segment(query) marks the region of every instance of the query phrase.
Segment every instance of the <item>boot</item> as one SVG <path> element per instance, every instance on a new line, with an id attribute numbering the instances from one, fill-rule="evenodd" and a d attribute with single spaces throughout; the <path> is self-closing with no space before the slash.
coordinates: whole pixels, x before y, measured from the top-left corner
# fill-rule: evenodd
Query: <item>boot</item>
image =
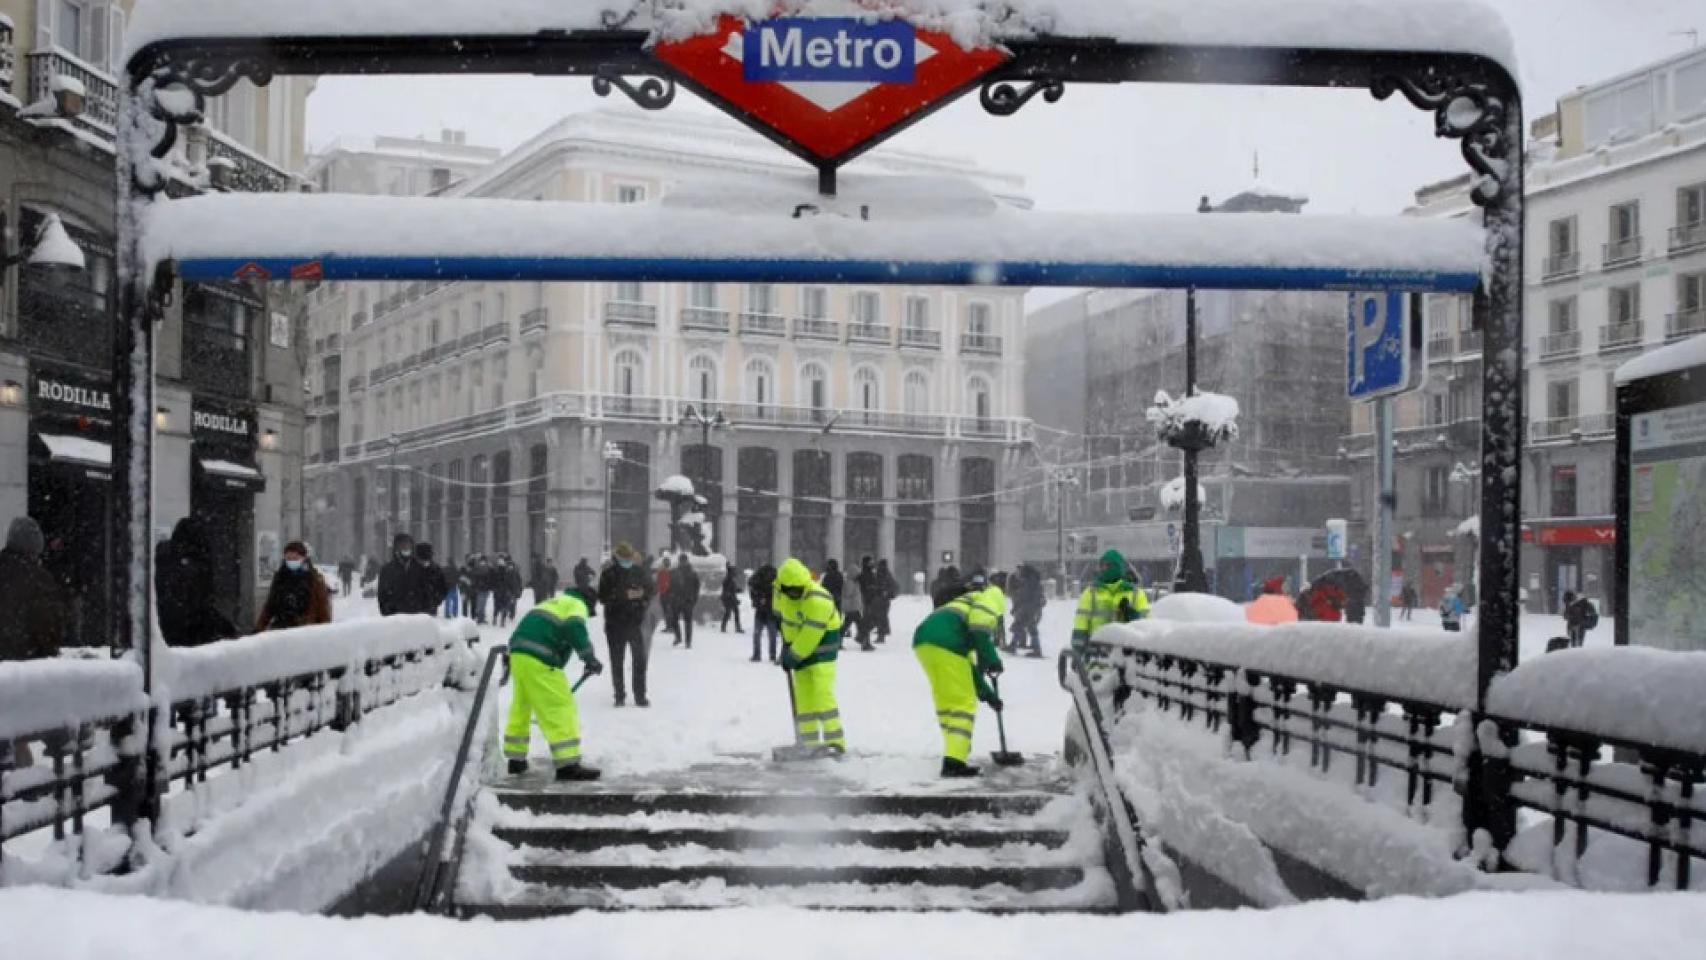
<path id="1" fill-rule="evenodd" d="M 597 769 L 577 762 L 557 769 L 555 776 L 556 781 L 571 782 L 583 782 L 596 780 L 600 778 L 602 772 Z"/>
<path id="2" fill-rule="evenodd" d="M 509 759 L 507 768 L 510 776 L 518 776 L 526 774 L 529 769 L 529 764 L 527 760 L 523 759 Z"/>
<path id="3" fill-rule="evenodd" d="M 649 708 L 651 705 L 649 699 L 642 695 L 636 697 L 636 705 L 641 708 Z"/>
<path id="4" fill-rule="evenodd" d="M 624 694 L 619 693 L 614 696 L 614 706 L 618 708 L 626 707 L 626 698 Z"/>
<path id="5" fill-rule="evenodd" d="M 968 778 L 980 776 L 980 771 L 978 767 L 970 765 L 958 759 L 945 757 L 942 763 L 941 776 L 945 778 Z"/>

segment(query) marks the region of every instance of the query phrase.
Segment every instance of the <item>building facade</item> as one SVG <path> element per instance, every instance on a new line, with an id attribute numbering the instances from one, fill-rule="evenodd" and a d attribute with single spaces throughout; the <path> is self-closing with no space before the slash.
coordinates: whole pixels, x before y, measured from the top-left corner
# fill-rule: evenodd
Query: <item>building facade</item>
<path id="1" fill-rule="evenodd" d="M 106 572 L 115 533 L 110 529 L 111 343 L 116 319 L 113 131 L 127 4 L 98 0 L 0 0 L 0 210 L 8 268 L 0 272 L 0 519 L 27 514 L 41 522 L 49 542 L 48 563 L 76 601 L 75 644 L 104 645 L 109 603 Z M 249 618 L 279 556 L 278 544 L 301 531 L 302 343 L 295 337 L 287 294 L 224 283 L 182 288 L 157 333 L 155 532 L 162 539 L 183 516 L 199 515 L 215 535 L 216 601 L 238 623 Z M 191 132 L 172 156 L 172 192 L 291 189 L 288 171 L 300 167 L 307 81 L 281 80 L 263 91 L 245 83 L 209 105 L 209 122 Z M 38 267 L 29 255 L 52 217 L 82 253 L 83 269 L 65 273 Z"/>
<path id="2" fill-rule="evenodd" d="M 746 569 L 794 555 L 817 567 L 829 558 L 890 557 L 903 579 L 943 564 L 1008 565 L 1017 557 L 1018 502 L 1002 489 L 1019 469 L 1030 430 L 1021 405 L 1023 292 L 1003 289 L 848 288 L 778 284 L 328 284 L 309 297 L 320 402 L 310 457 L 320 541 L 342 555 L 384 555 L 390 531 L 409 530 L 455 559 L 476 551 L 555 557 L 559 566 L 597 557 L 608 541 L 664 549 L 669 508 L 651 495 L 672 474 L 692 479 L 706 498 L 715 548 Z M 327 156 L 308 169 L 310 181 L 408 183 L 411 194 L 448 181 L 443 195 L 586 203 L 655 203 L 680 184 L 712 178 L 738 192 L 741 183 L 802 173 L 796 165 L 724 121 L 598 113 L 568 117 L 476 172 L 413 173 L 430 144 L 390 145 L 391 156 Z M 949 175 L 977 182 L 1006 202 L 1023 203 L 1021 181 L 962 162 L 880 149 L 859 162 L 868 173 Z M 388 168 L 357 175 L 345 165 Z"/>
<path id="3" fill-rule="evenodd" d="M 1247 291 L 1197 292 L 1199 389 L 1227 394 L 1240 402 L 1239 438 L 1201 456 L 1204 501 L 1203 550 L 1217 593 L 1244 600 L 1253 580 L 1326 570 L 1325 520 L 1347 515 L 1349 485 L 1337 447 L 1350 419 L 1343 388 L 1344 294 Z M 1187 291 L 1091 291 L 1039 314 L 1084 345 L 1081 354 L 1038 344 L 1037 360 L 1065 371 L 1082 363 L 1082 424 L 1067 444 L 1058 442 L 1038 456 L 1055 466 L 1071 466 L 1070 482 L 1038 485 L 1026 496 L 1024 558 L 1052 571 L 1064 539 L 1069 577 L 1109 547 L 1121 549 L 1150 583 L 1171 583 L 1179 553 L 1182 512 L 1162 503 L 1161 489 L 1182 474 L 1182 454 L 1158 442 L 1145 414 L 1159 391 L 1184 394 Z M 1251 188 L 1213 206 L 1204 198 L 1202 212 L 1299 212 L 1307 199 Z M 1031 388 L 1039 393 L 1059 389 L 1036 377 Z"/>

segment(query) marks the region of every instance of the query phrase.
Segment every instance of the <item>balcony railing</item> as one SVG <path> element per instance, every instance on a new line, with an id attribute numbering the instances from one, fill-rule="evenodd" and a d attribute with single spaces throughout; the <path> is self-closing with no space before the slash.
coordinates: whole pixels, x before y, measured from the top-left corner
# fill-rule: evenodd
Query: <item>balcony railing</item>
<path id="1" fill-rule="evenodd" d="M 1453 351 L 1450 335 L 1429 335 L 1428 342 L 1428 354 L 1430 362 L 1445 362 L 1450 361 Z"/>
<path id="2" fill-rule="evenodd" d="M 607 417 L 621 419 L 657 420 L 662 416 L 663 402 L 660 398 L 607 394 L 601 400 L 602 413 Z"/>
<path id="3" fill-rule="evenodd" d="M 217 167 L 226 172 L 216 175 L 215 184 L 221 189 L 239 192 L 283 192 L 289 188 L 290 180 L 287 174 L 262 157 L 223 134 L 210 130 L 206 140 L 206 157 L 210 170 Z"/>
<path id="4" fill-rule="evenodd" d="M 15 64 L 14 33 L 10 18 L 0 18 L 0 94 L 9 94 L 13 91 Z"/>
<path id="5" fill-rule="evenodd" d="M 1706 246 L 1706 221 L 1684 224 L 1669 229 L 1669 250 L 1672 254 Z"/>
<path id="6" fill-rule="evenodd" d="M 1639 235 L 1609 242 L 1603 245 L 1602 265 L 1606 268 L 1628 265 L 1639 261 L 1642 254 L 1642 241 Z"/>
<path id="7" fill-rule="evenodd" d="M 971 353 L 995 355 L 1000 355 L 1003 350 L 1003 342 L 1001 336 L 977 333 L 965 333 L 960 336 L 960 352 L 965 353 Z"/>
<path id="8" fill-rule="evenodd" d="M 693 330 L 726 333 L 730 330 L 730 313 L 723 309 L 690 306 L 682 308 L 680 316 L 681 325 L 684 330 Z"/>
<path id="9" fill-rule="evenodd" d="M 1638 319 L 1602 326 L 1600 332 L 1600 352 L 1604 353 L 1619 350 L 1637 348 L 1641 345 L 1644 334 L 1644 323 Z"/>
<path id="10" fill-rule="evenodd" d="M 886 344 L 891 341 L 891 328 L 886 325 L 855 323 L 848 326 L 849 342 L 854 343 L 869 343 Z"/>
<path id="11" fill-rule="evenodd" d="M 786 335 L 786 320 L 782 316 L 764 313 L 742 313 L 740 321 L 740 334 L 745 335 L 768 337 L 782 337 Z"/>
<path id="12" fill-rule="evenodd" d="M 1540 441 L 1572 438 L 1577 435 L 1586 436 L 1612 433 L 1615 429 L 1615 418 L 1611 413 L 1570 416 L 1537 420 L 1533 422 L 1531 431 L 1533 440 Z"/>
<path id="13" fill-rule="evenodd" d="M 112 77 L 70 54 L 56 48 L 28 54 L 30 74 L 29 102 L 53 98 L 55 79 L 61 77 L 81 83 L 85 93 L 84 110 L 77 120 L 110 136 L 116 125 L 119 97 L 119 86 Z"/>
<path id="14" fill-rule="evenodd" d="M 183 324 L 182 351 L 182 372 L 184 380 L 198 392 L 233 397 L 248 397 L 251 386 L 251 364 L 247 338 L 216 326 L 185 320 Z"/>
<path id="15" fill-rule="evenodd" d="M 1543 279 L 1551 279 L 1575 275 L 1580 272 L 1580 251 L 1568 251 L 1551 255 L 1545 258 L 1543 265 Z"/>
<path id="16" fill-rule="evenodd" d="M 368 323 L 369 319 L 367 311 L 357 311 L 351 315 L 351 329 L 358 329 Z"/>
<path id="17" fill-rule="evenodd" d="M 607 324 L 655 327 L 657 323 L 658 308 L 656 304 L 624 301 L 606 301 L 604 315 Z"/>
<path id="18" fill-rule="evenodd" d="M 360 375 L 356 375 L 348 378 L 346 385 L 347 391 L 353 394 L 365 390 L 367 384 L 365 376 Z"/>
<path id="19" fill-rule="evenodd" d="M 70 359 L 85 360 L 90 357 L 110 356 L 113 319 L 102 296 L 87 288 L 58 285 L 42 281 L 37 270 L 20 270 L 14 275 L 23 278 L 19 285 L 18 335 L 30 348 Z M 0 286 L 0 297 L 4 297 L 4 288 Z"/>
<path id="20" fill-rule="evenodd" d="M 523 337 L 546 332 L 549 327 L 549 312 L 547 308 L 541 307 L 523 313 L 520 319 L 520 332 Z"/>
<path id="21" fill-rule="evenodd" d="M 1686 338 L 1706 331 L 1706 308 L 1697 307 L 1690 310 L 1686 310 L 1668 315 L 1666 326 L 1666 342 Z"/>
<path id="22" fill-rule="evenodd" d="M 1544 360 L 1575 356 L 1580 352 L 1581 335 L 1579 330 L 1556 333 L 1543 336 L 1540 341 L 1540 359 Z"/>
<path id="23" fill-rule="evenodd" d="M 962 436 L 989 439 L 997 439 L 1005 437 L 1009 421 L 1001 418 L 987 417 L 960 417 L 959 431 Z"/>
<path id="24" fill-rule="evenodd" d="M 481 334 L 481 342 L 483 346 L 490 346 L 509 343 L 510 337 L 510 332 L 508 324 L 502 321 L 485 326 Z"/>
<path id="25" fill-rule="evenodd" d="M 1484 337 L 1482 331 L 1474 330 L 1463 330 L 1458 333 L 1458 349 L 1460 353 L 1478 353 L 1482 351 Z"/>
<path id="26" fill-rule="evenodd" d="M 479 348 L 481 344 L 481 333 L 478 331 L 472 331 L 469 333 L 462 335 L 457 343 L 458 352 L 468 352 Z"/>
<path id="27" fill-rule="evenodd" d="M 794 333 L 795 339 L 801 339 L 839 341 L 840 337 L 840 326 L 838 322 L 832 319 L 818 318 L 796 318 L 794 325 Z"/>
<path id="28" fill-rule="evenodd" d="M 940 349 L 942 344 L 942 335 L 940 331 L 922 328 L 908 327 L 902 326 L 900 342 L 903 347 L 930 349 Z"/>
<path id="29" fill-rule="evenodd" d="M 324 352 L 327 354 L 336 354 L 341 353 L 342 345 L 341 334 L 337 333 L 332 333 L 325 338 L 325 343 Z"/>

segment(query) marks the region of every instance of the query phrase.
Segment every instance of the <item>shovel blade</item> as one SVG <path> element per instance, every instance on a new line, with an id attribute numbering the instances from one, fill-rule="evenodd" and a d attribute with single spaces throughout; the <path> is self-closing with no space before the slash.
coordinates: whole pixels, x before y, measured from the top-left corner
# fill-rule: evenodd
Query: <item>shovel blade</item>
<path id="1" fill-rule="evenodd" d="M 1025 762 L 1023 755 L 1017 752 L 1005 751 L 993 751 L 991 755 L 992 761 L 998 766 L 1007 767 L 1021 765 Z"/>
<path id="2" fill-rule="evenodd" d="M 772 760 L 776 762 L 797 762 L 817 759 L 821 754 L 817 746 L 787 745 L 773 748 L 772 753 Z"/>

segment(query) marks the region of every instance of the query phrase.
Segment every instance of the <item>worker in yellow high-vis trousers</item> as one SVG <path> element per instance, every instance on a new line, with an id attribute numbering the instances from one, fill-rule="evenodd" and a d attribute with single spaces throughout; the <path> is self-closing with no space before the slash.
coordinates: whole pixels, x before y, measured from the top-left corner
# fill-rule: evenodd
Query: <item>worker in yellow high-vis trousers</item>
<path id="1" fill-rule="evenodd" d="M 778 571 L 773 598 L 773 610 L 781 625 L 784 669 L 790 670 L 793 687 L 797 745 L 821 748 L 830 755 L 845 754 L 845 738 L 835 693 L 836 662 L 840 651 L 843 620 L 830 592 L 814 581 L 807 567 L 799 559 L 789 558 Z"/>
<path id="2" fill-rule="evenodd" d="M 969 777 L 979 775 L 979 769 L 967 763 L 970 754 L 978 701 L 983 701 L 1000 711 L 1001 706 L 984 675 L 998 675 L 1004 670 L 994 640 L 998 622 L 1006 612 L 1006 597 L 1000 588 L 988 584 L 981 574 L 975 574 L 962 593 L 927 616 L 914 633 L 913 649 L 930 683 L 943 746 L 942 777 Z"/>
<path id="3" fill-rule="evenodd" d="M 575 696 L 563 669 L 573 654 L 581 656 L 587 675 L 597 675 L 604 670 L 589 641 L 586 622 L 591 615 L 592 601 L 578 588 L 571 588 L 536 605 L 519 621 L 509 641 L 509 657 L 514 689 L 504 735 L 504 751 L 511 775 L 526 773 L 532 722 L 536 717 L 542 733 L 547 740 L 558 780 L 580 781 L 597 779 L 601 772 L 582 763 L 581 740 Z"/>

